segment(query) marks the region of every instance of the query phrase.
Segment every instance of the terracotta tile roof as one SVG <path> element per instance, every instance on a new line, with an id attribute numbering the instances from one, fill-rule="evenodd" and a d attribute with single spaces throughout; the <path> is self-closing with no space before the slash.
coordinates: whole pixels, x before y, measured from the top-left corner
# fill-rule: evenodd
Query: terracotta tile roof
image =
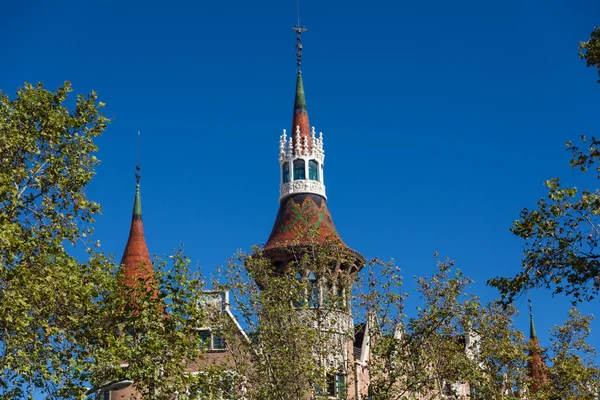
<path id="1" fill-rule="evenodd" d="M 327 207 L 325 199 L 319 195 L 307 193 L 303 193 L 290 196 L 282 200 L 271 234 L 263 249 L 268 250 L 281 247 L 304 245 L 318 243 L 322 244 L 326 242 L 336 242 L 344 247 L 347 247 L 341 239 L 335 227 L 330 213 Z"/>
<path id="2" fill-rule="evenodd" d="M 120 263 L 126 285 L 132 286 L 141 281 L 151 282 L 155 278 L 149 253 L 145 239 L 142 221 L 140 190 L 139 183 L 136 187 L 136 192 L 134 202 L 134 206 L 129 237 Z"/>

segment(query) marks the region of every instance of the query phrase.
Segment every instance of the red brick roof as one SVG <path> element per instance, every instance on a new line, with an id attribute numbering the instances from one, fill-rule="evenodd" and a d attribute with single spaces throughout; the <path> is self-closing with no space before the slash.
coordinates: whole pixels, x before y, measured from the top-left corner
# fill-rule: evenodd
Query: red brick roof
<path id="1" fill-rule="evenodd" d="M 141 282 L 152 282 L 154 278 L 154 274 L 149 253 L 145 239 L 142 221 L 140 192 L 139 183 L 136 187 L 136 193 L 134 203 L 134 207 L 129 237 L 121 261 L 121 266 L 125 283 L 129 286 L 133 286 Z"/>

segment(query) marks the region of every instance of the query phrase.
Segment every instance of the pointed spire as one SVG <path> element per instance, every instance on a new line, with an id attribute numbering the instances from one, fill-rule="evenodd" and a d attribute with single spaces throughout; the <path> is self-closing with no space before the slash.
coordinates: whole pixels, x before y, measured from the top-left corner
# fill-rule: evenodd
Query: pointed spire
<path id="1" fill-rule="evenodd" d="M 532 308 L 531 300 L 529 300 L 530 302 L 529 306 L 530 312 L 530 338 L 533 339 L 537 339 L 536 331 L 535 328 L 533 315 Z"/>
<path id="2" fill-rule="evenodd" d="M 142 220 L 142 213 L 140 189 L 140 183 L 141 177 L 139 164 L 136 168 L 136 188 L 129 236 L 121 261 L 121 266 L 126 285 L 134 285 L 138 282 L 143 281 L 147 282 L 153 279 L 153 273 L 152 264 L 145 238 Z"/>
<path id="3" fill-rule="evenodd" d="M 292 140 L 295 146 L 297 138 L 295 134 L 298 130 L 301 142 L 306 137 L 309 144 L 309 151 L 312 144 L 310 133 L 310 127 L 307 110 L 305 94 L 301 69 L 302 51 L 303 47 L 301 41 L 301 34 L 307 30 L 305 26 L 300 27 L 297 25 L 292 28 L 297 34 L 296 54 L 297 60 L 297 77 L 292 126 Z"/>
<path id="4" fill-rule="evenodd" d="M 533 393 L 537 392 L 542 385 L 547 382 L 546 365 L 543 359 L 542 350 L 539 344 L 539 340 L 536 333 L 533 316 L 531 300 L 529 298 L 530 320 L 530 360 L 528 364 L 529 371 L 529 375 L 531 379 L 531 390 Z"/>

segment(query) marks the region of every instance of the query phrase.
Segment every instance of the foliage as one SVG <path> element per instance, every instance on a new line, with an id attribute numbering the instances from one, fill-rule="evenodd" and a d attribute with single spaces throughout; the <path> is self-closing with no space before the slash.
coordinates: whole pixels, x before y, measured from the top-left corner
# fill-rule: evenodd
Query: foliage
<path id="1" fill-rule="evenodd" d="M 504 300 L 510 302 L 519 294 L 531 288 L 542 286 L 552 290 L 554 294 L 563 293 L 572 297 L 574 302 L 594 300 L 600 290 L 600 255 L 597 251 L 599 234 L 600 192 L 596 189 L 579 191 L 576 187 L 562 187 L 559 178 L 554 178 L 545 182 L 548 192 L 547 196 L 539 200 L 536 209 L 532 210 L 526 208 L 521 211 L 520 218 L 514 222 L 511 231 L 517 236 L 525 240 L 525 256 L 523 260 L 523 271 L 511 278 L 497 277 L 492 279 L 487 283 L 499 289 Z M 570 166 L 585 172 L 591 167 L 595 166 L 600 178 L 600 168 L 597 164 L 600 153 L 598 146 L 600 142 L 593 137 L 589 141 L 582 135 L 582 144 L 589 147 L 583 150 L 567 141 L 567 146 L 572 155 Z M 588 41 L 579 43 L 580 57 L 585 60 L 588 67 L 596 67 L 600 76 L 600 27 L 595 27 L 592 32 Z"/>
<path id="2" fill-rule="evenodd" d="M 562 326 L 555 326 L 551 333 L 550 360 L 551 366 L 548 370 L 549 382 L 538 394 L 538 398 L 542 399 L 587 400 L 596 400 L 600 389 L 600 369 L 595 363 L 596 352 L 586 341 L 591 331 L 590 324 L 593 317 L 587 316 L 582 316 L 577 309 L 572 309 L 569 313 L 569 320 Z"/>
<path id="3" fill-rule="evenodd" d="M 183 256 L 181 249 L 169 258 L 170 262 L 156 260 L 153 278 L 140 279 L 137 285 L 126 284 L 118 274 L 117 285 L 103 300 L 101 306 L 105 314 L 97 344 L 94 348 L 94 367 L 89 370 L 89 378 L 94 388 L 98 388 L 109 382 L 131 380 L 137 393 L 144 398 L 171 400 L 174 393 L 196 393 L 212 385 L 207 379 L 219 373 L 218 369 L 203 375 L 204 381 L 188 373 L 191 363 L 202 358 L 205 350 L 199 338 L 198 329 L 206 324 L 209 307 L 201 307 L 206 301 L 203 281 L 197 273 L 191 274 L 188 269 L 189 260 Z"/>
<path id="4" fill-rule="evenodd" d="M 133 287 L 126 285 L 113 261 L 90 247 L 87 260 L 81 261 L 70 255 L 65 247 L 77 244 L 86 246 L 99 205 L 87 199 L 85 190 L 98 164 L 95 140 L 105 129 L 109 120 L 100 112 L 103 106 L 94 91 L 86 96 L 78 95 L 71 110 L 68 106 L 71 85 L 66 81 L 56 92 L 47 91 L 42 85 L 25 84 L 12 99 L 0 92 L 0 397 L 14 399 L 29 398 L 37 394 L 56 399 L 81 398 L 90 385 L 96 388 L 118 379 L 133 379 L 138 390 L 149 398 L 169 398 L 175 390 L 189 390 L 194 383 L 186 371 L 189 360 L 200 358 L 202 350 L 195 330 L 205 318 L 204 309 L 198 306 L 203 284 L 201 279 L 188 273 L 186 261 L 179 252 L 173 258 L 172 267 L 160 262 L 149 293 L 146 284 Z"/>
<path id="5" fill-rule="evenodd" d="M 223 322 L 231 353 L 231 360 L 237 375 L 244 377 L 248 398 L 260 400 L 276 400 L 305 399 L 308 393 L 312 396 L 321 395 L 326 388 L 326 374 L 343 373 L 343 361 L 348 341 L 352 340 L 353 328 L 348 314 L 347 295 L 335 290 L 327 283 L 344 281 L 352 278 L 343 271 L 338 271 L 334 277 L 331 272 L 332 260 L 341 256 L 331 247 L 308 246 L 302 249 L 297 248 L 291 261 L 283 268 L 276 270 L 260 249 L 250 254 L 240 254 L 230 261 L 225 271 L 226 288 L 232 291 L 232 308 L 240 317 L 240 321 L 249 333 L 246 340 L 241 339 L 240 330 L 229 321 Z"/>
<path id="6" fill-rule="evenodd" d="M 584 42 L 580 42 L 579 48 L 580 52 L 580 57 L 585 60 L 588 67 L 593 67 L 597 69 L 600 76 L 600 27 L 595 27 L 592 32 L 589 40 Z M 600 83 L 600 79 L 598 82 Z"/>
<path id="7" fill-rule="evenodd" d="M 415 317 L 407 317 L 400 313 L 385 311 L 389 305 L 382 306 L 378 299 L 392 299 L 396 303 L 392 309 L 403 310 L 404 296 L 398 296 L 399 286 L 386 284 L 392 280 L 401 283 L 396 268 L 390 265 L 375 269 L 370 266 L 369 278 L 370 294 L 361 298 L 369 297 L 370 312 L 375 312 L 378 328 L 372 331 L 371 359 L 369 365 L 371 380 L 369 390 L 372 398 L 383 400 L 395 400 L 415 398 L 426 399 L 439 399 L 441 394 L 459 399 L 468 398 L 476 393 L 478 398 L 493 399 L 513 398 L 512 387 L 522 387 L 526 381 L 526 365 L 527 357 L 524 351 L 523 335 L 516 331 L 512 323 L 513 309 L 505 309 L 494 304 L 482 307 L 478 298 L 466 292 L 471 281 L 454 268 L 452 262 L 438 262 L 435 274 L 429 278 L 417 278 L 417 289 L 422 301 Z M 396 295 L 382 294 L 381 288 Z"/>
<path id="8" fill-rule="evenodd" d="M 80 360 L 89 359 L 89 352 L 77 344 L 89 333 L 88 323 L 98 317 L 95 301 L 110 282 L 110 267 L 104 258 L 96 257 L 82 264 L 67 254 L 63 246 L 64 241 L 73 243 L 90 232 L 90 224 L 100 207 L 86 198 L 85 189 L 93 175 L 98 161 L 94 154 L 97 148 L 93 141 L 106 127 L 108 120 L 100 111 L 103 106 L 94 92 L 87 96 L 77 95 L 75 110 L 70 110 L 64 105 L 72 86 L 67 82 L 55 92 L 46 91 L 42 85 L 25 84 L 13 99 L 0 92 L 0 395 L 11 398 L 26 397 L 36 390 L 63 395 L 79 385 L 82 373 Z"/>
<path id="9" fill-rule="evenodd" d="M 589 190 L 580 190 L 575 187 L 562 187 L 558 178 L 554 178 L 545 183 L 548 190 L 546 197 L 539 200 L 535 210 L 524 209 L 520 215 L 520 219 L 514 222 L 511 231 L 517 236 L 525 240 L 523 270 L 513 278 L 499 277 L 490 280 L 489 284 L 498 288 L 505 300 L 511 301 L 519 294 L 531 288 L 542 286 L 552 290 L 554 294 L 563 293 L 572 297 L 574 302 L 594 300 L 600 290 L 600 256 L 598 249 L 600 234 L 600 193 L 599 189 Z M 567 146 L 572 155 L 571 166 L 585 172 L 590 168 L 595 168 L 600 175 L 598 141 L 593 137 L 589 140 L 582 136 L 582 143 L 588 147 L 585 151 L 567 141 Z"/>

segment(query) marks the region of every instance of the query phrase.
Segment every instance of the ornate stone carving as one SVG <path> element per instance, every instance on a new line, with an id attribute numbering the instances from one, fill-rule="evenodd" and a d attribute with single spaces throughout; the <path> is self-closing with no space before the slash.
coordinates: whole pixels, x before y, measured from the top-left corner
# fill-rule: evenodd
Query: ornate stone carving
<path id="1" fill-rule="evenodd" d="M 321 182 L 308 180 L 299 180 L 291 182 L 285 183 L 280 185 L 280 200 L 285 197 L 291 194 L 300 193 L 313 193 L 318 194 L 326 198 L 325 190 L 325 186 Z"/>
<path id="2" fill-rule="evenodd" d="M 320 164 L 324 164 L 325 155 L 323 147 L 323 135 L 320 131 L 318 138 L 314 127 L 312 129 L 311 138 L 301 137 L 298 126 L 295 133 L 296 137 L 296 141 L 292 140 L 292 136 L 288 136 L 285 129 L 280 137 L 280 148 L 279 157 L 280 163 L 287 161 L 292 161 L 298 158 L 312 159 L 317 160 Z"/>
<path id="3" fill-rule="evenodd" d="M 294 161 L 300 159 L 304 160 L 305 170 L 305 179 L 298 180 L 282 183 L 280 187 L 280 200 L 288 195 L 298 193 L 313 193 L 326 197 L 325 192 L 323 167 L 325 156 L 323 146 L 323 135 L 320 131 L 318 138 L 314 126 L 312 129 L 310 137 L 300 137 L 300 127 L 296 126 L 295 133 L 288 137 L 285 129 L 280 137 L 279 156 L 279 161 L 282 168 L 287 163 L 290 168 L 290 178 L 293 172 L 293 167 Z M 312 159 L 318 162 L 318 175 L 319 181 L 307 179 L 310 177 L 310 168 L 309 163 Z M 295 134 L 295 140 L 292 139 Z"/>

